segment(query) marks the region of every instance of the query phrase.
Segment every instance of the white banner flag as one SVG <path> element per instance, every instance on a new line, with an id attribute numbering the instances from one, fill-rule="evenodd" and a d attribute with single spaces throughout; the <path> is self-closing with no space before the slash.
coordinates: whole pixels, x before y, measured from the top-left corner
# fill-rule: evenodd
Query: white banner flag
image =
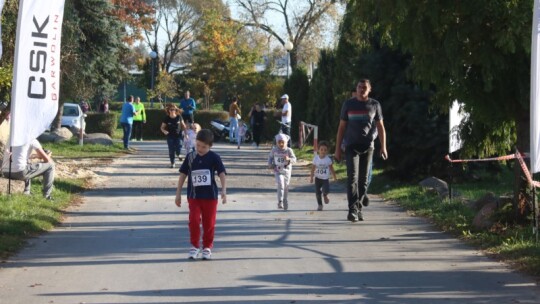
<path id="1" fill-rule="evenodd" d="M 452 105 L 450 109 L 449 116 L 449 153 L 452 153 L 462 148 L 462 141 L 459 134 L 460 130 L 460 126 L 462 122 L 468 115 L 462 108 L 464 106 L 455 100 Z"/>
<path id="2" fill-rule="evenodd" d="M 40 136 L 49 127 L 57 113 L 60 81 L 60 64 L 61 34 L 64 6 L 64 0 L 21 0 L 19 4 L 13 81 L 11 107 L 11 146 L 21 146 Z"/>
<path id="3" fill-rule="evenodd" d="M 540 93 L 540 85 L 538 82 L 540 79 L 540 66 L 539 62 L 540 56 L 539 38 L 540 32 L 540 0 L 535 0 L 534 3 L 533 19 L 532 34 L 531 59 L 531 81 L 530 104 L 530 148 L 531 172 L 535 173 L 540 171 L 540 107 L 539 103 Z"/>

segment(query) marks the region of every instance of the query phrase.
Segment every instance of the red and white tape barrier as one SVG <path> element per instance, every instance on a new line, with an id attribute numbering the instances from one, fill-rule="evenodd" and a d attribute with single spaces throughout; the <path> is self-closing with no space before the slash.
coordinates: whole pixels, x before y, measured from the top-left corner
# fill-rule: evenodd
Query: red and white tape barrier
<path id="1" fill-rule="evenodd" d="M 517 159 L 528 181 L 531 186 L 540 188 L 540 182 L 533 180 L 532 176 L 525 163 L 524 158 L 530 157 L 526 154 L 522 154 L 517 151 L 514 154 L 497 157 L 480 159 L 468 159 L 452 160 L 449 155 L 446 155 L 445 158 L 448 161 L 452 163 L 459 163 L 476 162 L 495 161 L 499 161 Z"/>

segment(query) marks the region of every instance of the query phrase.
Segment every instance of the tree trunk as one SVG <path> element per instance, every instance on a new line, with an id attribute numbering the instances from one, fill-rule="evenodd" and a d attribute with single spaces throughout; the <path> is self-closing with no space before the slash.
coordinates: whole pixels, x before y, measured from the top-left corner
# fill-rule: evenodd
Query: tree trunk
<path id="1" fill-rule="evenodd" d="M 51 124 L 51 131 L 53 131 L 57 130 L 61 128 L 61 118 L 63 114 L 63 106 L 64 102 L 59 102 L 57 115 L 56 116 Z"/>
<path id="2" fill-rule="evenodd" d="M 298 63 L 298 59 L 297 50 L 298 49 L 294 48 L 289 52 L 289 64 L 291 68 L 291 71 L 294 71 L 297 67 Z"/>
<path id="3" fill-rule="evenodd" d="M 531 211 L 528 200 L 529 195 L 527 193 L 529 189 L 526 178 L 522 169 L 517 160 L 515 160 L 514 173 L 514 194 L 513 207 L 515 220 L 519 223 L 526 223 L 527 219 L 527 215 L 529 215 Z M 530 132 L 529 117 L 529 112 L 522 110 L 517 114 L 516 121 L 517 140 L 516 145 L 519 152 L 521 153 L 529 151 Z"/>

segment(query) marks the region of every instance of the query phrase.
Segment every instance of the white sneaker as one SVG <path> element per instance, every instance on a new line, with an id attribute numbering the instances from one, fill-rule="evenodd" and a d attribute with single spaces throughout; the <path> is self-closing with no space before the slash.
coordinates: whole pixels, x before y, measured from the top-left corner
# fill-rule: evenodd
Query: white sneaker
<path id="1" fill-rule="evenodd" d="M 188 257 L 188 259 L 196 259 L 198 257 L 200 250 L 199 248 L 192 247 L 189 252 Z"/>
<path id="2" fill-rule="evenodd" d="M 205 260 L 210 260 L 211 258 L 212 252 L 211 254 L 211 249 L 209 248 L 204 248 L 202 252 L 202 259 Z"/>
<path id="3" fill-rule="evenodd" d="M 170 165 L 170 168 L 175 168 L 175 164 L 174 163 Z"/>
<path id="4" fill-rule="evenodd" d="M 283 209 L 283 204 L 280 200 L 278 203 L 278 209 Z"/>

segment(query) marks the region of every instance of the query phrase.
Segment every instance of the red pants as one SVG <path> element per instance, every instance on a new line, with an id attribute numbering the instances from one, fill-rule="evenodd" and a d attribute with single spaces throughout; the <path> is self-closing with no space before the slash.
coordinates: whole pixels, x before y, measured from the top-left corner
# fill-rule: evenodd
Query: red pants
<path id="1" fill-rule="evenodd" d="M 203 242 L 203 248 L 212 248 L 213 246 L 216 218 L 218 199 L 188 199 L 189 207 L 189 222 L 190 240 L 193 247 L 200 248 L 200 243 L 201 231 L 200 226 L 202 220 L 203 234 L 202 238 Z"/>

